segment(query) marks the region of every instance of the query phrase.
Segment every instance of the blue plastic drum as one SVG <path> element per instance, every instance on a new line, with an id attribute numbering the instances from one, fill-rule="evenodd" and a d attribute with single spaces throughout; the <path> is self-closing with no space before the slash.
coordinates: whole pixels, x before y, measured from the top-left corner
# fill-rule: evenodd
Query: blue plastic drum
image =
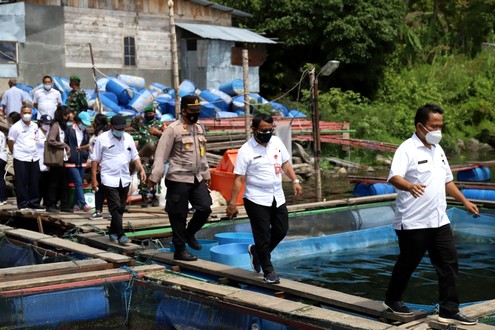
<path id="1" fill-rule="evenodd" d="M 248 252 L 248 248 L 249 244 L 245 243 L 231 243 L 227 244 L 224 244 L 212 247 L 210 250 L 211 254 L 211 261 L 235 267 L 244 268 L 250 268 L 250 257 Z"/>
<path id="2" fill-rule="evenodd" d="M 219 245 L 233 243 L 240 243 L 253 244 L 254 242 L 253 234 L 250 232 L 222 232 L 224 233 L 219 233 L 215 234 L 215 239 L 218 241 Z"/>

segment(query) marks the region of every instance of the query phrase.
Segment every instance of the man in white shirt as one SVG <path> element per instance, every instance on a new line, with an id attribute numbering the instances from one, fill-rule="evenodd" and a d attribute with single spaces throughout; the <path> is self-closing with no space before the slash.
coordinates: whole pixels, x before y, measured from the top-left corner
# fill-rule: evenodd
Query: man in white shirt
<path id="1" fill-rule="evenodd" d="M 44 76 L 42 81 L 43 83 L 43 88 L 36 91 L 34 95 L 33 102 L 33 106 L 38 110 L 39 114 L 38 116 L 47 115 L 54 117 L 55 110 L 62 104 L 61 95 L 59 91 L 53 88 L 52 77 L 50 76 Z"/>
<path id="2" fill-rule="evenodd" d="M 412 315 L 411 311 L 401 300 L 411 276 L 427 250 L 431 261 L 438 275 L 439 289 L 439 321 L 446 323 L 477 324 L 477 319 L 468 317 L 459 312 L 459 300 L 456 288 L 458 272 L 458 258 L 452 231 L 446 212 L 446 193 L 463 204 L 467 211 L 476 216 L 480 215 L 477 206 L 466 199 L 453 182 L 453 176 L 443 149 L 439 144 L 443 125 L 443 110 L 436 105 L 427 104 L 417 110 L 415 118 L 415 134 L 399 146 L 394 155 L 388 180 L 397 190 L 396 215 L 393 225 L 398 237 L 400 253 L 394 267 L 386 295 L 384 305 L 389 311 L 401 315 Z"/>
<path id="3" fill-rule="evenodd" d="M 17 207 L 22 211 L 30 209 L 37 210 L 41 210 L 38 185 L 39 181 L 39 156 L 36 144 L 38 137 L 38 126 L 31 121 L 32 115 L 32 109 L 30 105 L 24 104 L 21 109 L 21 119 L 10 128 L 8 136 L 8 146 L 13 155 L 13 162 L 15 173 L 15 186 L 17 201 Z"/>
<path id="4" fill-rule="evenodd" d="M 24 91 L 17 87 L 17 79 L 9 79 L 8 83 L 9 89 L 3 94 L 2 99 L 2 107 L 3 115 L 8 116 L 13 112 L 21 113 L 20 112 L 23 101 L 27 101 L 31 102 L 31 99 L 28 93 Z"/>
<path id="5" fill-rule="evenodd" d="M 99 190 L 97 176 L 98 163 L 101 165 L 101 188 L 107 200 L 110 213 L 112 217 L 109 232 L 110 241 L 117 242 L 121 245 L 125 245 L 129 244 L 129 240 L 125 235 L 122 224 L 122 220 L 131 181 L 131 175 L 129 169 L 129 164 L 133 161 L 135 166 L 139 171 L 141 181 L 146 180 L 146 175 L 142 165 L 132 136 L 124 131 L 127 126 L 125 118 L 120 115 L 116 115 L 111 118 L 111 130 L 102 133 L 96 140 L 92 154 L 92 187 L 94 191 Z"/>
<path id="6" fill-rule="evenodd" d="M 290 156 L 282 141 L 278 137 L 272 136 L 273 130 L 273 119 L 270 115 L 260 114 L 254 116 L 252 122 L 253 136 L 239 149 L 234 170 L 235 177 L 230 200 L 227 209 L 227 215 L 230 219 L 237 214 L 236 201 L 244 181 L 246 184 L 244 194 L 244 206 L 251 224 L 255 244 L 248 247 L 253 269 L 258 273 L 263 269 L 264 279 L 267 283 L 277 284 L 281 281 L 276 273 L 271 262 L 271 252 L 286 235 L 289 227 L 288 220 L 288 214 L 285 197 L 282 187 L 282 173 L 286 174 L 293 183 L 294 192 L 296 196 L 302 195 L 302 188 L 290 163 Z"/>

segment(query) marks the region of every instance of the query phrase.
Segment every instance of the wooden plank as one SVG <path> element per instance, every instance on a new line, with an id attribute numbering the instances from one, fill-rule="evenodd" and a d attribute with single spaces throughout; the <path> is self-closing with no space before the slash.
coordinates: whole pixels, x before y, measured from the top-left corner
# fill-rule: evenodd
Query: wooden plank
<path id="1" fill-rule="evenodd" d="M 38 242 L 62 249 L 80 253 L 87 256 L 95 257 L 103 259 L 110 262 L 121 263 L 125 263 L 130 261 L 132 259 L 130 257 L 119 255 L 121 254 L 107 252 L 105 251 L 77 243 L 67 240 L 55 237 L 51 237 L 49 238 L 42 239 L 38 241 Z"/>
<path id="2" fill-rule="evenodd" d="M 182 268 L 202 273 L 230 279 L 235 281 L 269 289 L 275 289 L 297 297 L 313 300 L 323 304 L 367 315 L 378 318 L 383 317 L 392 320 L 407 322 L 425 317 L 427 313 L 419 312 L 411 316 L 401 316 L 390 313 L 386 313 L 381 302 L 328 289 L 314 286 L 286 279 L 281 279 L 281 284 L 269 284 L 263 281 L 262 275 L 238 268 L 203 260 L 198 260 L 194 262 L 185 262 L 173 259 L 173 254 L 166 252 L 145 250 L 140 253 L 140 257 L 147 259 L 151 259 L 171 265 L 178 265 Z"/>
<path id="3" fill-rule="evenodd" d="M 479 317 L 492 314 L 495 314 L 495 299 L 491 300 L 490 300 L 470 305 L 462 308 L 461 310 L 463 313 L 472 317 Z"/>
<path id="4" fill-rule="evenodd" d="M 309 305 L 299 302 L 286 300 L 264 294 L 232 287 L 199 281 L 181 276 L 177 276 L 169 273 L 162 273 L 158 274 L 150 273 L 145 275 L 146 279 L 157 281 L 169 286 L 180 286 L 180 289 L 195 292 L 200 294 L 219 298 L 225 302 L 246 307 L 253 310 L 265 312 L 274 315 L 296 322 L 300 322 L 298 327 L 306 329 L 328 329 L 337 328 L 386 330 L 399 328 L 387 324 L 357 316 L 347 314 L 340 312 Z"/>
<path id="5" fill-rule="evenodd" d="M 107 250 L 110 249 L 114 250 L 119 253 L 127 255 L 133 255 L 137 251 L 145 248 L 141 246 L 136 244 L 131 244 L 124 246 L 122 246 L 113 242 L 110 242 L 109 237 L 95 233 L 87 233 L 85 234 L 80 234 L 76 235 L 76 238 L 80 239 L 82 243 L 94 247 Z"/>
<path id="6" fill-rule="evenodd" d="M 113 265 L 106 262 L 106 261 L 99 259 L 88 259 L 84 260 L 78 260 L 45 264 L 42 264 L 5 268 L 0 269 L 0 277 L 3 281 L 10 280 L 14 280 L 60 275 L 68 273 L 76 273 L 113 268 Z"/>
<path id="7" fill-rule="evenodd" d="M 54 276 L 50 276 L 34 279 L 15 280 L 11 281 L 0 282 L 0 292 L 44 286 L 82 281 L 88 280 L 105 278 L 115 276 L 131 274 L 127 270 L 118 268 L 120 269 L 113 269 L 72 274 L 67 274 Z M 155 265 L 147 265 L 143 266 L 138 266 L 131 268 L 138 273 L 153 272 L 157 272 L 165 269 L 163 266 Z"/>
<path id="8" fill-rule="evenodd" d="M 493 326 L 488 325 L 479 323 L 475 325 L 464 325 L 456 323 L 443 323 L 433 319 L 428 322 L 428 326 L 432 329 L 441 330 L 491 330 L 495 329 L 495 327 Z"/>

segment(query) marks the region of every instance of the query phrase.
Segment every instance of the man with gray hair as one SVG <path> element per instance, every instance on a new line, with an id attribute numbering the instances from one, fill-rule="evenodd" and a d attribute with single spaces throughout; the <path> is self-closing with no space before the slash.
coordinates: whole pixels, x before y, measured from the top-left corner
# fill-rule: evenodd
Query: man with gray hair
<path id="1" fill-rule="evenodd" d="M 28 93 L 24 91 L 17 87 L 17 80 L 13 78 L 8 81 L 9 88 L 3 95 L 1 104 L 2 106 L 2 115 L 7 117 L 10 113 L 15 112 L 20 113 L 22 105 L 24 101 L 32 101 Z"/>

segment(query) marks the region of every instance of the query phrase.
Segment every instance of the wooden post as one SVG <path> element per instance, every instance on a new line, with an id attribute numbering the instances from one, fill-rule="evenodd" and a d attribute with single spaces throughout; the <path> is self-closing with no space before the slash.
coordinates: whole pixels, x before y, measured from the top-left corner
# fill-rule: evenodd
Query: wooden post
<path id="1" fill-rule="evenodd" d="M 171 42 L 172 58 L 173 80 L 173 85 L 175 92 L 175 114 L 177 120 L 180 114 L 180 105 L 179 84 L 180 86 L 179 78 L 178 57 L 176 32 L 174 16 L 174 2 L 171 0 L 168 1 L 170 24 L 170 34 Z"/>
<path id="2" fill-rule="evenodd" d="M 248 52 L 247 48 L 242 50 L 243 71 L 244 93 L 244 99 L 245 121 L 245 130 L 246 142 L 250 137 L 251 133 L 250 126 L 250 116 L 249 87 L 249 61 Z"/>
<path id="3" fill-rule="evenodd" d="M 318 94 L 318 84 L 317 77 L 315 77 L 315 68 L 312 68 L 309 73 L 310 85 L 313 111 L 312 112 L 313 138 L 314 163 L 315 181 L 315 186 L 317 202 L 321 202 L 322 198 L 321 177 L 320 161 L 321 153 L 319 122 Z"/>
<path id="4" fill-rule="evenodd" d="M 102 105 L 99 93 L 99 90 L 96 77 L 96 72 L 94 59 L 92 49 L 92 44 L 90 43 L 88 43 L 89 47 L 91 60 L 92 64 L 93 77 L 95 85 L 95 89 L 97 104 L 98 113 L 99 113 L 103 112 L 101 111 Z"/>

